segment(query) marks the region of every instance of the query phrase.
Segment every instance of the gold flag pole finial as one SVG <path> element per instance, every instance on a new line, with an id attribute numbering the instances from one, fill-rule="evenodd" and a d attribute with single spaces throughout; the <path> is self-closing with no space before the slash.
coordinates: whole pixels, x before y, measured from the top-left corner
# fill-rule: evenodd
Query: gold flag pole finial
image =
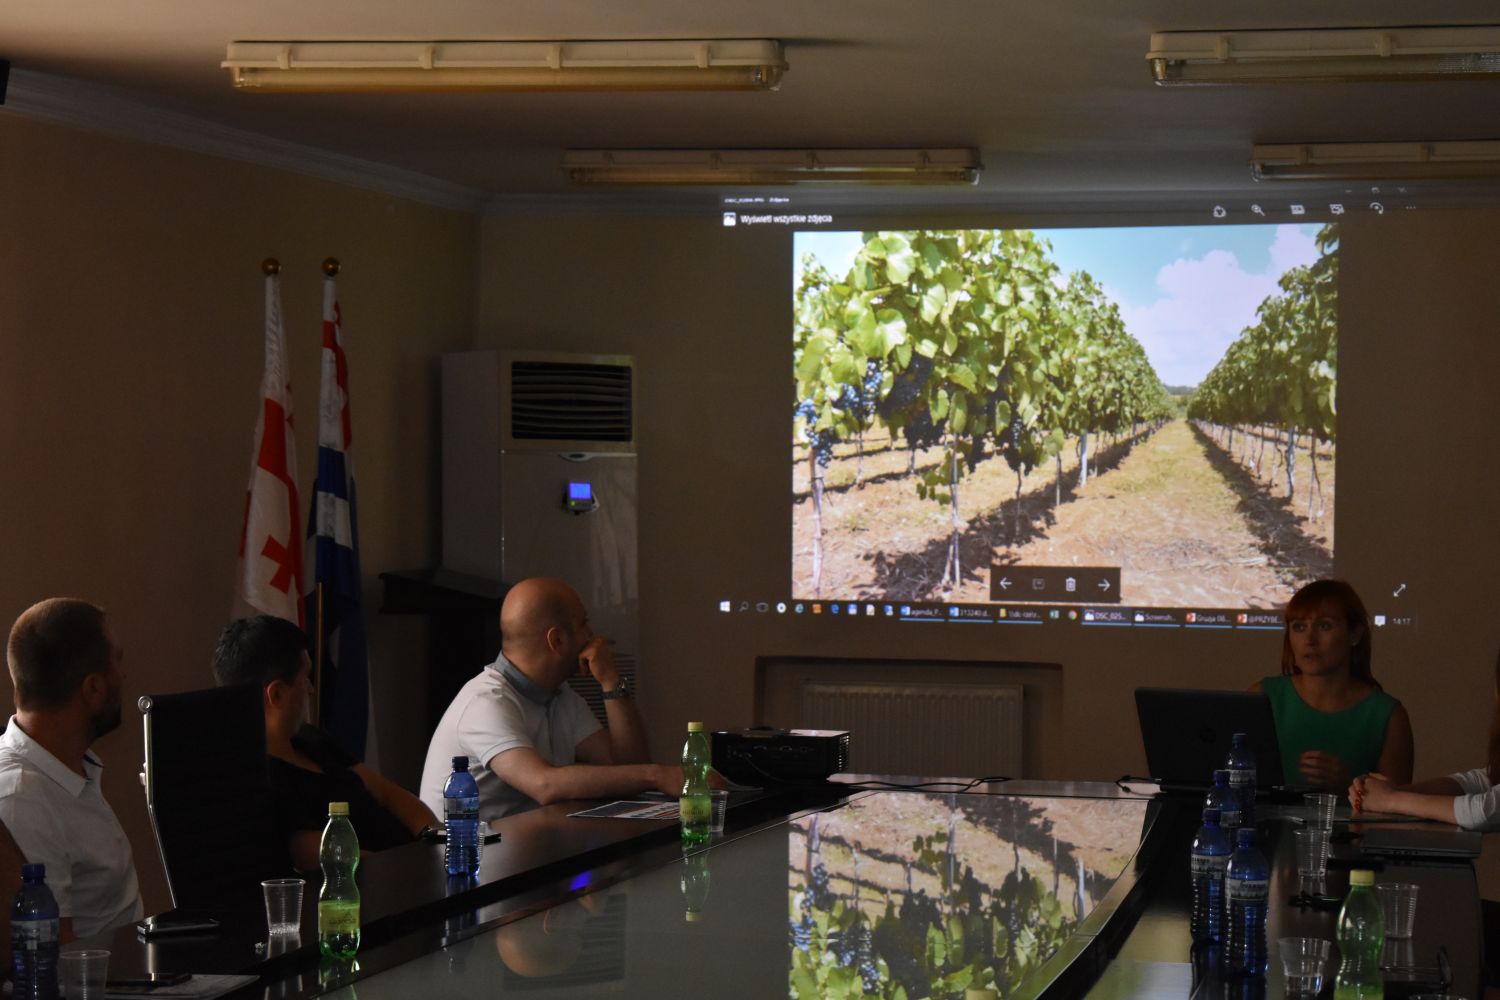
<path id="1" fill-rule="evenodd" d="M 335 277 L 339 273 L 340 267 L 340 263 L 337 258 L 329 257 L 322 262 L 322 270 L 327 277 Z"/>
<path id="2" fill-rule="evenodd" d="M 261 266 L 264 274 L 268 276 L 274 276 L 279 274 L 281 265 L 277 259 L 273 257 L 269 257 L 262 261 Z"/>

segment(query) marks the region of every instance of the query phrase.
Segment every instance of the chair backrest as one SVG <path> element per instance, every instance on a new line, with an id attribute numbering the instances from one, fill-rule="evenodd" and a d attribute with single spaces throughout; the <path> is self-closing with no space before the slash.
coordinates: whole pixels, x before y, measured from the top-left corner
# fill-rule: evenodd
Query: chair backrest
<path id="1" fill-rule="evenodd" d="M 0 822 L 0 968 L 8 974 L 10 967 L 11 947 L 10 924 L 10 902 L 22 884 L 20 867 L 27 860 L 4 824 Z"/>
<path id="2" fill-rule="evenodd" d="M 173 694 L 143 696 L 138 703 L 144 717 L 145 783 L 147 803 L 174 907 L 200 906 L 254 889 L 262 878 L 291 873 L 286 841 L 277 834 L 269 782 L 261 691 L 252 684 Z"/>

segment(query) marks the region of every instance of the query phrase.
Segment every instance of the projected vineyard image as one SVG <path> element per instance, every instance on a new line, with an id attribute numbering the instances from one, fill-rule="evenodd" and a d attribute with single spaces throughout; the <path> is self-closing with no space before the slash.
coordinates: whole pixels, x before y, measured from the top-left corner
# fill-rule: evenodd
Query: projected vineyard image
<path id="1" fill-rule="evenodd" d="M 1109 229 L 798 233 L 794 245 L 793 596 L 950 603 L 1071 599 L 1058 595 L 1030 596 L 1023 585 L 1028 567 L 1116 567 L 1118 590 L 1105 598 L 1137 607 L 1276 608 L 1302 583 L 1332 573 L 1334 534 L 1338 236 L 1333 224 Z"/>

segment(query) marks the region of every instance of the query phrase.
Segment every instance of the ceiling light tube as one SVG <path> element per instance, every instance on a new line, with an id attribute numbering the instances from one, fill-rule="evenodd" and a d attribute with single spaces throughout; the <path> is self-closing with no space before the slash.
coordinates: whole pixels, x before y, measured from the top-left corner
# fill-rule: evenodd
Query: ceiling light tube
<path id="1" fill-rule="evenodd" d="M 1500 79 L 1500 25 L 1454 27 L 1399 27 L 1342 29 L 1162 32 L 1151 35 L 1147 57 L 1155 83 L 1164 86 L 1197 86 L 1281 82 L 1332 81 L 1382 81 L 1436 79 Z"/>
<path id="2" fill-rule="evenodd" d="M 1470 141 L 1383 143 L 1328 143 L 1257 145 L 1252 148 L 1252 176 L 1257 180 L 1377 180 L 1479 178 L 1500 177 L 1500 141 Z"/>
<path id="3" fill-rule="evenodd" d="M 568 150 L 561 163 L 570 183 L 585 185 L 776 185 L 812 182 L 856 184 L 929 185 L 975 184 L 982 167 L 976 150 L 949 147 L 945 149 L 609 150 Z"/>
<path id="4" fill-rule="evenodd" d="M 253 91 L 323 92 L 443 91 L 716 90 L 775 90 L 787 68 L 781 44 L 777 41 L 733 39 L 666 41 L 415 41 L 393 42 L 244 41 L 229 43 L 222 67 L 230 70 L 235 88 Z"/>

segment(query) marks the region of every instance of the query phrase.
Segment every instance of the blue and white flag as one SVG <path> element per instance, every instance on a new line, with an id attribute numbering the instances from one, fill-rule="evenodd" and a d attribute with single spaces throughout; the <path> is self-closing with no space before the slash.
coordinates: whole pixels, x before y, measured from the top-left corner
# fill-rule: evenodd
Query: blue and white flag
<path id="1" fill-rule="evenodd" d="M 352 443 L 348 372 L 335 280 L 330 274 L 324 281 L 320 394 L 317 469 L 308 527 L 309 589 L 306 599 L 306 617 L 315 652 L 322 650 L 318 698 L 321 725 L 335 740 L 358 759 L 364 758 L 368 726 L 368 665 L 357 528 L 355 480 L 351 452 Z"/>

